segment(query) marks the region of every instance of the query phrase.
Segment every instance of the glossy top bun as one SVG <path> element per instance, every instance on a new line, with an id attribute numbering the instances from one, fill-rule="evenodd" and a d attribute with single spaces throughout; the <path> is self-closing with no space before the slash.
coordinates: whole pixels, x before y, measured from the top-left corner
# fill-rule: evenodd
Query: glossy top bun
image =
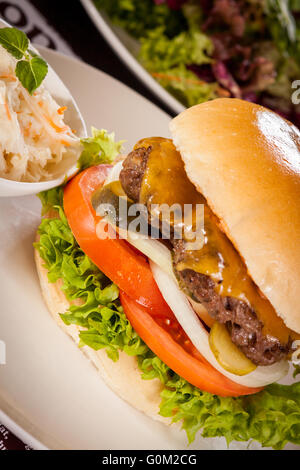
<path id="1" fill-rule="evenodd" d="M 170 127 L 174 143 L 182 155 L 188 177 L 206 198 L 211 208 L 220 219 L 224 230 L 245 261 L 251 277 L 276 310 L 277 314 L 282 317 L 288 327 L 300 333 L 300 141 L 300 132 L 296 127 L 273 112 L 259 105 L 236 99 L 216 99 L 193 107 L 183 112 L 171 121 Z"/>

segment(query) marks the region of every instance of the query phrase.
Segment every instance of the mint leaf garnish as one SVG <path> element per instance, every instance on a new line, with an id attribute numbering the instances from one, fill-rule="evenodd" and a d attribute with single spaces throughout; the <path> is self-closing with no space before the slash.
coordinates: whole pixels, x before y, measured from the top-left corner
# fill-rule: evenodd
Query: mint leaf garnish
<path id="1" fill-rule="evenodd" d="M 8 27 L 0 29 L 0 44 L 14 57 L 19 60 L 22 59 L 27 50 L 29 45 L 29 41 L 25 33 L 15 28 L 10 28 Z"/>
<path id="2" fill-rule="evenodd" d="M 21 60 L 17 63 L 16 70 L 16 75 L 22 84 L 28 91 L 31 94 L 38 88 L 44 79 L 47 74 L 48 70 L 48 66 L 46 62 L 40 57 L 36 56 L 28 60 Z"/>
<path id="3" fill-rule="evenodd" d="M 15 28 L 2 28 L 0 31 L 0 43 L 12 56 L 18 60 L 15 71 L 17 77 L 23 86 L 31 94 L 40 86 L 47 74 L 48 70 L 48 65 L 42 58 L 29 48 L 29 40 L 25 33 Z"/>

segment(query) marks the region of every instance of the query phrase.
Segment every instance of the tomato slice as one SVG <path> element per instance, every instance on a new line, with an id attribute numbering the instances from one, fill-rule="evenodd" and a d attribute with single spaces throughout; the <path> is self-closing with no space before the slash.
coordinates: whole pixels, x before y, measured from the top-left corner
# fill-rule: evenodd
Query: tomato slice
<path id="1" fill-rule="evenodd" d="M 91 167 L 75 176 L 66 186 L 64 192 L 64 209 L 68 222 L 78 244 L 103 273 L 132 298 L 151 311 L 163 316 L 173 316 L 172 312 L 160 293 L 153 276 L 147 259 L 133 248 L 124 240 L 118 238 L 117 233 L 115 239 L 110 238 L 100 239 L 95 232 L 107 229 L 107 223 L 98 218 L 91 204 L 92 193 L 104 183 L 111 168 L 110 164 Z"/>
<path id="2" fill-rule="evenodd" d="M 261 388 L 251 388 L 240 385 L 230 380 L 215 369 L 208 363 L 203 361 L 197 350 L 193 347 L 186 349 L 183 344 L 174 334 L 172 327 L 168 330 L 168 323 L 166 319 L 164 328 L 148 311 L 133 300 L 121 290 L 120 297 L 124 311 L 132 326 L 152 351 L 166 364 L 176 373 L 201 390 L 222 396 L 237 396 L 253 394 L 261 390 Z"/>

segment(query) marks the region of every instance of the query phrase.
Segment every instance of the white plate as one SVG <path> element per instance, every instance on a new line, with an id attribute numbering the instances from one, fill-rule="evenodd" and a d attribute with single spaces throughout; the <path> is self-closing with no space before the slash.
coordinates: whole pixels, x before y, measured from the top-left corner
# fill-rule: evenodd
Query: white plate
<path id="1" fill-rule="evenodd" d="M 81 2 L 84 7 L 97 28 L 107 41 L 119 57 L 144 84 L 159 98 L 171 109 L 176 113 L 179 113 L 185 109 L 185 106 L 181 103 L 162 87 L 146 70 L 139 62 L 136 58 L 139 46 L 137 41 L 133 39 L 122 29 L 112 24 L 108 17 L 105 13 L 99 11 L 95 6 L 93 0 L 81 0 Z"/>
<path id="2" fill-rule="evenodd" d="M 115 395 L 102 381 L 94 368 L 70 339 L 54 323 L 43 302 L 34 263 L 32 245 L 40 219 L 40 204 L 35 196 L 28 197 L 0 199 L 0 340 L 6 343 L 6 365 L 0 365 L 0 422 L 8 426 L 19 438 L 38 449 L 187 449 L 187 440 L 184 433 L 173 427 L 168 427 L 154 421 L 132 408 Z M 105 74 L 78 61 L 41 48 L 41 53 L 54 68 L 66 84 L 76 100 L 88 126 L 104 127 L 115 131 L 118 139 L 128 139 L 126 146 L 127 151 L 141 137 L 156 135 L 168 136 L 169 117 L 139 95 Z M 189 449 L 226 449 L 225 439 L 203 439 L 199 436 Z M 230 448 L 246 448 L 245 444 L 232 444 Z"/>

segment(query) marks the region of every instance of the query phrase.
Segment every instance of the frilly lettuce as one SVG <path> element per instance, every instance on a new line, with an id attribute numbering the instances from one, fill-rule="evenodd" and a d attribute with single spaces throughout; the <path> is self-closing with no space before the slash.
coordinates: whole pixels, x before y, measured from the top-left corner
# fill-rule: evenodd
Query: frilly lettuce
<path id="1" fill-rule="evenodd" d="M 58 206 L 62 206 L 63 204 L 63 191 L 62 186 L 59 186 L 46 191 L 44 191 L 38 194 L 38 196 L 42 204 L 42 215 L 44 215 L 50 211 L 53 207 Z"/>
<path id="2" fill-rule="evenodd" d="M 103 129 L 99 130 L 93 127 L 91 128 L 92 136 L 81 140 L 83 146 L 83 150 L 78 161 L 78 166 L 79 170 L 84 170 L 90 166 L 95 165 L 102 163 L 111 163 L 121 151 L 122 145 L 124 141 L 115 142 L 115 137 L 114 133 L 108 134 L 108 132 Z"/>
<path id="3" fill-rule="evenodd" d="M 267 24 L 274 42 L 277 46 L 279 50 L 286 54 L 288 52 L 291 57 L 293 57 L 299 61 L 300 59 L 300 47 L 299 43 L 300 37 L 300 22 L 293 16 L 293 12 L 300 12 L 300 5 L 299 0 L 289 0 L 289 3 L 285 0 L 264 0 L 263 4 L 267 19 Z"/>
<path id="4" fill-rule="evenodd" d="M 168 37 L 173 37 L 185 27 L 187 27 L 185 19 L 181 11 L 170 10 L 167 4 L 161 4 L 157 5 L 151 0 L 93 0 L 96 7 L 105 11 L 114 23 L 128 31 L 133 37 L 138 38 L 144 37 L 147 33 L 158 27 L 163 26 Z"/>
<path id="5" fill-rule="evenodd" d="M 196 64 L 200 65 L 213 62 L 210 56 L 213 50 L 212 41 L 204 34 L 199 29 L 201 11 L 198 6 L 186 5 L 184 11 L 170 9 L 166 3 L 155 4 L 152 0 L 119 0 L 112 2 L 108 0 L 94 0 L 96 6 L 105 11 L 114 23 L 122 27 L 130 34 L 140 40 L 140 50 L 138 56 L 139 60 L 144 66 L 160 83 L 165 88 L 174 96 L 185 105 L 189 106 L 212 99 L 216 97 L 217 84 L 205 83 L 197 78 L 191 71 L 185 67 L 189 64 Z"/>
<path id="6" fill-rule="evenodd" d="M 69 227 L 63 211 L 61 187 L 43 194 L 44 212 L 48 209 L 52 201 L 56 213 L 56 218 L 44 218 L 39 228 L 40 241 L 35 244 L 48 271 L 49 283 L 62 279 L 62 287 L 68 299 L 78 302 L 70 307 L 68 312 L 61 314 L 61 318 L 68 325 L 72 323 L 84 327 L 80 334 L 80 346 L 87 345 L 96 350 L 105 348 L 108 355 L 113 361 L 117 361 L 121 351 L 136 357 L 143 379 L 149 380 L 158 378 L 164 386 L 161 396 L 160 414 L 176 422 L 181 421 L 191 443 L 199 431 L 206 437 L 224 436 L 228 444 L 232 441 L 258 441 L 263 446 L 270 446 L 277 450 L 283 448 L 288 441 L 300 445 L 300 382 L 287 386 L 276 384 L 266 387 L 264 391 L 252 396 L 235 398 L 223 398 L 201 391 L 176 374 L 152 352 L 133 329 L 125 315 L 119 300 L 119 292 L 117 286 L 104 276 L 79 247 Z"/>
<path id="7" fill-rule="evenodd" d="M 217 95 L 218 83 L 207 83 L 197 78 L 195 74 L 182 65 L 181 65 L 164 72 L 153 72 L 152 74 L 159 82 L 162 86 L 187 107 L 193 106 L 196 103 L 201 103 L 216 98 Z"/>
<path id="8" fill-rule="evenodd" d="M 212 59 L 208 56 L 213 52 L 213 46 L 211 40 L 204 34 L 197 30 L 190 32 L 184 32 L 171 39 L 164 35 L 163 29 L 159 28 L 149 33 L 147 40 L 141 39 L 141 50 L 140 54 L 142 62 L 149 71 L 168 71 L 174 67 L 176 67 L 180 64 L 200 64 L 211 63 Z"/>
<path id="9" fill-rule="evenodd" d="M 141 62 L 154 78 L 158 80 L 164 88 L 165 88 L 186 106 L 190 106 L 212 99 L 216 97 L 217 83 L 206 83 L 197 78 L 195 74 L 186 68 L 185 64 L 193 64 L 200 65 L 207 64 L 212 62 L 210 55 L 213 49 L 212 43 L 206 35 L 195 29 L 188 32 L 183 32 L 171 39 L 165 35 L 162 28 L 157 28 L 148 34 L 147 38 L 142 38 L 139 56 Z"/>

